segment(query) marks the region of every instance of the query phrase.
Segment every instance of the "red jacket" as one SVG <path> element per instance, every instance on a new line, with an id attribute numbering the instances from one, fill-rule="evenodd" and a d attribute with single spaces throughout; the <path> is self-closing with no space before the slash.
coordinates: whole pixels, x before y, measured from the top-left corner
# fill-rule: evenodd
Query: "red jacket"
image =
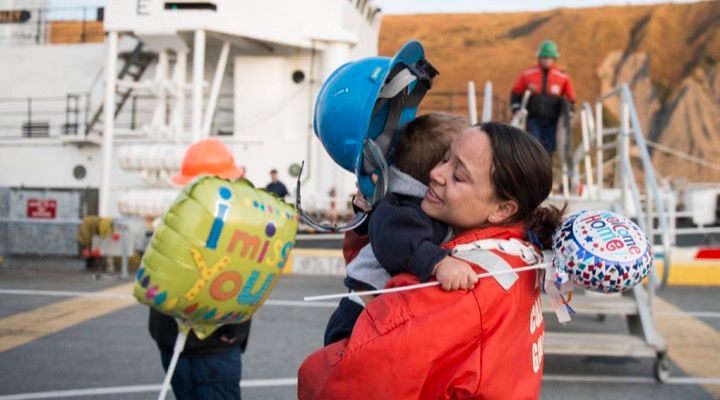
<path id="1" fill-rule="evenodd" d="M 543 363 L 542 351 L 544 327 L 540 305 L 540 272 L 520 272 L 518 281 L 506 292 L 493 278 L 481 279 L 471 291 L 446 292 L 436 287 L 382 295 L 370 302 L 357 321 L 351 337 L 323 348 L 308 356 L 299 369 L 298 399 L 538 399 L 540 391 Z M 469 231 L 460 235 L 446 247 L 488 238 L 506 239 L 525 237 L 522 225 Z M 388 287 L 418 283 L 418 278 L 408 274 L 399 274 L 391 280 Z M 522 259 L 497 252 L 514 267 L 523 266 Z"/>
<path id="2" fill-rule="evenodd" d="M 525 91 L 528 90 L 532 93 L 527 106 L 528 112 L 528 116 L 544 119 L 557 119 L 562 111 L 562 99 L 565 98 L 573 104 L 576 99 L 574 89 L 570 76 L 553 65 L 547 70 L 543 70 L 540 66 L 536 65 L 527 69 L 522 73 L 513 86 L 511 96 L 511 106 L 514 112 L 521 107 L 522 98 Z"/>
<path id="3" fill-rule="evenodd" d="M 369 244 L 369 238 L 367 234 L 363 235 L 359 235 L 353 231 L 348 231 L 344 233 L 343 250 L 343 255 L 345 263 L 348 264 L 357 256 L 360 251 L 365 245 Z"/>

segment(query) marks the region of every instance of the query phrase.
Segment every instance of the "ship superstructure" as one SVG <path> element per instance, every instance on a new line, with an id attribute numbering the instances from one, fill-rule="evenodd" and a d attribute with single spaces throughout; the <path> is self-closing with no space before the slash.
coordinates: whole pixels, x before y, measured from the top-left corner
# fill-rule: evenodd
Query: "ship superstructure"
<path id="1" fill-rule="evenodd" d="M 214 135 L 228 144 L 250 180 L 261 186 L 268 182 L 270 169 L 278 169 L 281 180 L 291 187 L 301 161 L 308 162 L 301 178 L 308 203 L 321 208 L 332 190 L 342 199 L 354 190 L 353 177 L 337 169 L 313 136 L 312 119 L 314 98 L 322 82 L 337 66 L 356 58 L 376 55 L 381 13 L 371 1 L 316 0 L 303 2 L 276 0 L 260 2 L 229 0 L 204 1 L 108 0 L 102 13 L 106 41 L 97 44 L 41 45 L 16 42 L 0 48 L 4 60 L 15 60 L 2 66 L 7 96 L 20 99 L 65 97 L 65 111 L 39 117 L 38 103 L 28 106 L 24 101 L 7 107 L 35 109 L 34 116 L 20 114 L 6 123 L 17 128 L 1 131 L 0 161 L 7 172 L 0 175 L 0 188 L 32 187 L 46 189 L 99 190 L 97 212 L 101 215 L 150 214 L 171 195 L 162 196 L 168 176 L 179 168 L 183 152 L 191 142 Z M 14 3 L 5 5 L 8 9 L 39 6 Z"/>

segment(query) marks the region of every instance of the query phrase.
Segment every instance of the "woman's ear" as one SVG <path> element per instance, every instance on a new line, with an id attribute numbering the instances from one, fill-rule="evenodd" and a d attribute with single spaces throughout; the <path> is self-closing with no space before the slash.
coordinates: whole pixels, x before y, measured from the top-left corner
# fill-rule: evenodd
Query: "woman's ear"
<path id="1" fill-rule="evenodd" d="M 500 202 L 494 212 L 492 212 L 488 218 L 489 222 L 493 224 L 501 224 L 509 220 L 518 212 L 519 206 L 515 200 L 505 200 Z"/>

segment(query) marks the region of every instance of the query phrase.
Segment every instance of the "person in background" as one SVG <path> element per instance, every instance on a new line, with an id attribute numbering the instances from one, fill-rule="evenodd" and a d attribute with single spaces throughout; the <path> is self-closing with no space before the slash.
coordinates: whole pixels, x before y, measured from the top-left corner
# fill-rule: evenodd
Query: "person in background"
<path id="1" fill-rule="evenodd" d="M 171 381 L 172 388 L 177 400 L 191 400 L 195 399 L 214 400 L 241 400 L 240 384 L 242 369 L 241 355 L 245 350 L 248 342 L 251 320 L 237 324 L 229 324 L 221 326 L 206 339 L 200 340 L 192 330 L 188 336 Z M 149 331 L 160 351 L 163 368 L 167 371 L 172 355 L 177 333 L 177 323 L 172 317 L 150 308 Z"/>
<path id="2" fill-rule="evenodd" d="M 247 320 L 241 323 L 223 325 L 202 341 L 192 332 L 188 335 L 185 347 L 179 359 L 171 381 L 172 388 L 177 400 L 241 400 L 240 384 L 242 369 L 241 355 L 247 346 L 251 321 Z M 193 144 L 187 150 L 179 173 L 172 177 L 171 182 L 179 188 L 202 176 L 215 176 L 230 180 L 236 180 L 244 177 L 245 169 L 237 166 L 229 148 L 219 140 L 207 139 Z M 148 329 L 160 352 L 163 368 L 167 371 L 172 355 L 178 331 L 177 324 L 174 318 L 151 308 L 148 323 Z M 153 230 L 158 226 L 159 219 L 150 224 Z"/>
<path id="3" fill-rule="evenodd" d="M 557 123 L 563 111 L 564 101 L 568 101 L 571 111 L 575 101 L 575 94 L 570 76 L 555 65 L 559 55 L 558 47 L 553 40 L 545 40 L 540 46 L 537 52 L 538 64 L 529 68 L 522 73 L 513 86 L 511 96 L 511 108 L 514 114 L 519 112 L 522 106 L 524 93 L 530 90 L 530 96 L 527 105 L 527 123 L 526 130 L 540 141 L 551 156 L 556 148 L 556 141 Z"/>
<path id="4" fill-rule="evenodd" d="M 278 173 L 276 169 L 272 169 L 270 172 L 271 182 L 266 186 L 266 190 L 277 195 L 280 199 L 284 199 L 289 193 L 285 185 L 280 181 L 278 177 Z"/>

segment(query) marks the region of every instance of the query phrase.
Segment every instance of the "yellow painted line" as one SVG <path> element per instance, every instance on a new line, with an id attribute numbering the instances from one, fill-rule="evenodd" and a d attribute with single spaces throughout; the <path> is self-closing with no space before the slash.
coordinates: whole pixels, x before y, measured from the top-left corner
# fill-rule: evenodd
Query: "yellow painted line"
<path id="1" fill-rule="evenodd" d="M 720 286 L 720 262 L 716 261 L 702 260 L 696 261 L 671 263 L 670 272 L 668 280 L 668 285 L 710 286 Z M 663 269 L 662 261 L 656 261 L 655 265 L 658 277 L 662 276 Z"/>
<path id="2" fill-rule="evenodd" d="M 89 298 L 85 297 L 61 301 L 39 308 L 0 319 L 0 352 L 6 351 L 73 326 L 127 307 L 138 303 L 132 298 Z M 120 294 L 131 294 L 133 283 L 128 283 L 100 291 L 97 293 Z"/>
<path id="3" fill-rule="evenodd" d="M 289 274 L 293 273 L 294 256 L 306 257 L 329 258 L 343 258 L 342 250 L 336 249 L 314 249 L 300 248 L 296 248 L 292 250 L 285 267 L 283 268 L 282 273 L 285 274 Z"/>
<path id="4" fill-rule="evenodd" d="M 720 377 L 720 333 L 715 328 L 692 316 L 678 314 L 672 318 L 663 318 L 661 314 L 654 318 L 656 328 L 666 341 L 668 349 L 668 356 L 687 374 L 694 377 Z M 654 297 L 654 310 L 664 313 L 668 312 L 681 313 L 681 309 L 658 297 Z M 720 386 L 714 385 L 707 385 L 704 387 L 715 396 L 720 398 Z"/>
<path id="5" fill-rule="evenodd" d="M 296 256 L 309 257 L 335 257 L 342 258 L 343 256 L 342 250 L 336 249 L 310 249 L 300 248 L 298 249 L 293 249 L 292 254 Z"/>

